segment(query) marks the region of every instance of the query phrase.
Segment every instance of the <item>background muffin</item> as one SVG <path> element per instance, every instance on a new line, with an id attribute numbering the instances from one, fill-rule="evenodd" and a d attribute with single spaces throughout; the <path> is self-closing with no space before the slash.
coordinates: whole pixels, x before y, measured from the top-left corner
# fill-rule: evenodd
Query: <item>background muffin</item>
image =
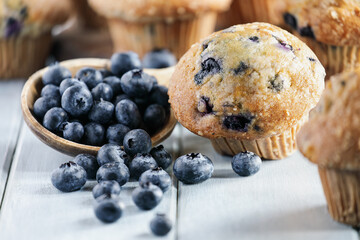
<path id="1" fill-rule="evenodd" d="M 0 4 L 0 60 L 0 78 L 26 77 L 43 66 L 50 50 L 51 38 L 51 30 L 54 25 L 64 22 L 68 17 L 70 9 L 70 3 L 66 0 L 59 1 L 53 0 L 3 0 Z"/>
<path id="2" fill-rule="evenodd" d="M 188 52 L 181 58 L 171 79 L 169 90 L 170 101 L 176 117 L 180 123 L 194 133 L 211 139 L 216 150 L 221 153 L 231 155 L 246 150 L 252 151 L 264 158 L 275 159 L 287 156 L 295 149 L 295 134 L 300 125 L 307 119 L 309 110 L 315 106 L 323 89 L 325 72 L 315 55 L 305 44 L 286 31 L 272 25 L 263 23 L 252 23 L 254 24 L 237 25 L 211 35 L 201 42 L 194 44 Z"/>
<path id="3" fill-rule="evenodd" d="M 123 51 L 131 50 L 137 52 L 141 57 L 147 52 L 157 48 L 163 48 L 170 49 L 178 58 L 195 42 L 213 32 L 218 12 L 226 10 L 230 4 L 230 0 L 211 0 L 207 1 L 199 0 L 120 0 L 89 0 L 90 5 L 100 14 L 107 18 L 111 35 L 115 46 L 115 51 Z"/>
<path id="4" fill-rule="evenodd" d="M 360 136 L 360 70 L 354 71 L 334 76 L 327 82 L 326 89 L 319 103 L 312 113 L 309 122 L 302 128 L 297 137 L 299 150 L 311 161 L 318 164 L 320 176 L 328 204 L 330 214 L 335 220 L 355 226 L 360 226 L 360 144 L 359 140 Z"/>
<path id="5" fill-rule="evenodd" d="M 298 36 L 313 50 L 325 67 L 328 76 L 347 70 L 354 69 L 359 66 L 360 60 L 360 0 L 304 0 L 290 5 L 284 17 L 285 21 L 296 31 Z"/>

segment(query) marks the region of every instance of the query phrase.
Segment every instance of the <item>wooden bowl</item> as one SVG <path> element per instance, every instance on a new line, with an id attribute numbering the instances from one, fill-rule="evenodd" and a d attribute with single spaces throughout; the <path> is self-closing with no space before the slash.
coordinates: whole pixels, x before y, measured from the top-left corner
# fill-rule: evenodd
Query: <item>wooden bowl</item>
<path id="1" fill-rule="evenodd" d="M 33 105 L 37 98 L 39 98 L 43 85 L 42 80 L 42 76 L 47 69 L 48 68 L 44 68 L 35 73 L 28 79 L 23 88 L 21 96 L 21 107 L 25 122 L 33 133 L 44 143 L 58 151 L 68 155 L 73 156 L 83 153 L 94 155 L 96 155 L 100 147 L 87 145 L 73 142 L 60 137 L 46 129 L 33 115 Z M 110 61 L 107 59 L 98 59 L 89 58 L 85 59 L 79 59 L 64 61 L 59 64 L 69 69 L 73 75 L 80 69 L 83 67 L 92 67 L 98 69 L 110 69 Z M 162 130 L 151 137 L 153 146 L 157 145 L 167 138 L 171 133 L 177 122 L 171 109 L 169 118 L 167 123 Z M 144 71 L 156 77 L 159 84 L 167 86 L 171 75 L 174 69 L 172 66 L 171 68 L 161 69 L 145 69 Z"/>

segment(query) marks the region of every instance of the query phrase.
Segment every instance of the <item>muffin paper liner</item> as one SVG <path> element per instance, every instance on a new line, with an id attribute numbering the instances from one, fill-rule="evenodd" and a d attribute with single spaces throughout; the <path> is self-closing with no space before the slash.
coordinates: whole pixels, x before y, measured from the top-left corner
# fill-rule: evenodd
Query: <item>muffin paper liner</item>
<path id="1" fill-rule="evenodd" d="M 353 171 L 329 168 L 318 166 L 319 173 L 323 188 L 326 198 L 329 212 L 333 219 L 339 222 L 350 225 L 356 227 L 360 227 L 360 171 Z"/>
<path id="2" fill-rule="evenodd" d="M 270 137 L 253 140 L 244 140 L 228 138 L 220 138 L 210 139 L 213 146 L 216 151 L 220 154 L 233 156 L 241 152 L 248 151 L 253 152 L 261 157 L 261 158 L 270 160 L 281 159 L 286 157 L 290 155 L 297 149 L 296 144 L 295 138 L 297 133 L 303 124 L 307 121 L 308 117 L 306 116 L 297 124 L 288 130 L 281 134 Z"/>
<path id="3" fill-rule="evenodd" d="M 14 37 L 7 39 L 0 39 L 0 79 L 19 78 L 24 78 L 28 77 L 37 70 L 45 65 L 45 61 L 49 53 L 51 45 L 51 34 L 50 32 L 34 38 L 28 37 Z"/>
<path id="4" fill-rule="evenodd" d="M 148 52 L 157 48 L 166 48 L 173 52 L 178 59 L 190 48 L 192 44 L 214 32 L 217 15 L 217 12 L 209 12 L 199 15 L 181 19 L 174 19 L 171 21 L 162 20 L 151 22 L 129 22 L 116 18 L 108 19 L 108 23 L 111 36 L 113 40 L 115 51 L 127 51 L 129 50 L 137 52 L 141 57 Z"/>

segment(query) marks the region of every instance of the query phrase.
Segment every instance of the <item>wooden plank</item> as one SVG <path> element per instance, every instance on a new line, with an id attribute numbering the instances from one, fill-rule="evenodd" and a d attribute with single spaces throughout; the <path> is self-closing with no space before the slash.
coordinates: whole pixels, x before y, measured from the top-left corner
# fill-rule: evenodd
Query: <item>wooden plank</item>
<path id="1" fill-rule="evenodd" d="M 209 180 L 199 185 L 185 185 L 179 182 L 178 197 L 178 239 L 263 239 L 272 240 L 305 239 L 309 240 L 314 239 L 358 239 L 358 233 L 351 228 L 340 224 L 333 221 L 327 212 L 326 203 L 316 167 L 301 156 L 299 152 L 288 158 L 280 161 L 264 161 L 261 169 L 256 175 L 249 177 L 239 177 L 231 169 L 231 158 L 221 156 L 214 152 L 209 141 L 186 131 L 183 138 L 184 153 L 196 152 L 200 151 L 212 159 L 215 166 L 214 176 Z"/>
<path id="2" fill-rule="evenodd" d="M 62 163 L 71 159 L 71 158 L 55 151 L 42 143 L 24 125 L 19 141 L 9 179 L 8 187 L 4 199 L 3 207 L 0 212 L 0 227 L 1 239 L 40 239 L 82 239 L 87 240 L 92 239 L 97 240 L 102 239 L 106 236 L 107 240 L 113 239 L 154 238 L 150 232 L 149 223 L 156 212 L 167 212 L 174 223 L 176 219 L 176 206 L 177 196 L 176 183 L 170 190 L 166 192 L 162 201 L 155 209 L 147 212 L 138 210 L 131 200 L 131 192 L 137 185 L 136 181 L 125 184 L 120 195 L 126 206 L 124 215 L 118 222 L 111 224 L 104 224 L 97 220 L 93 212 L 93 201 L 91 190 L 96 181 L 88 182 L 82 191 L 70 193 L 61 193 L 50 184 L 50 172 Z M 176 149 L 172 146 L 177 146 L 178 136 L 178 126 L 172 136 L 164 142 L 165 147 L 176 155 Z M 175 239 L 175 232 L 174 230 L 163 239 Z"/>
<path id="3" fill-rule="evenodd" d="M 1 135 L 0 142 L 0 204 L 1 207 L 2 198 L 5 188 L 11 163 L 15 149 L 20 129 L 21 122 L 22 116 L 21 118 L 20 99 L 21 91 L 24 81 L 18 80 L 14 80 L 10 81 L 0 81 L 0 109 L 1 113 L 0 124 L 0 131 Z"/>

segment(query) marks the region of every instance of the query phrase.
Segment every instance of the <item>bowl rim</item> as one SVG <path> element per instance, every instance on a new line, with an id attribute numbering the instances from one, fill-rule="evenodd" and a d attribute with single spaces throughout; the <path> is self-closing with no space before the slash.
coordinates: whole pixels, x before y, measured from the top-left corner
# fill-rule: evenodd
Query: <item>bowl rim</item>
<path id="1" fill-rule="evenodd" d="M 39 70 L 30 76 L 23 87 L 21 95 L 21 106 L 22 112 L 25 122 L 32 132 L 43 142 L 47 145 L 56 150 L 71 156 L 74 156 L 82 152 L 95 155 L 100 148 L 100 146 L 93 146 L 70 141 L 58 136 L 45 128 L 34 116 L 31 111 L 27 100 L 29 95 L 37 82 L 41 81 L 41 77 L 48 68 L 46 67 Z M 59 62 L 59 65 L 69 68 L 70 67 L 93 67 L 99 69 L 103 68 L 108 69 L 110 68 L 110 59 L 92 58 L 78 58 L 80 59 L 75 59 Z M 170 109 L 170 113 L 168 121 L 165 126 L 161 130 L 151 137 L 152 145 L 155 146 L 159 144 L 169 136 L 174 128 L 177 122 L 172 109 Z"/>

